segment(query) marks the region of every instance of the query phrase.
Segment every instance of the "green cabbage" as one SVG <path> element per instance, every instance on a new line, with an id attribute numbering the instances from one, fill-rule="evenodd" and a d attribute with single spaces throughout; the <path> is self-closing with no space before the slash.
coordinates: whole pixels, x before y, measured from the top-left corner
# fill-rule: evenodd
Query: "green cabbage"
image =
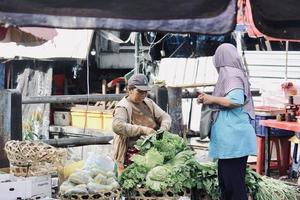
<path id="1" fill-rule="evenodd" d="M 146 156 L 139 155 L 137 154 L 132 157 L 131 160 L 138 165 L 143 166 L 149 170 L 159 165 L 162 165 L 164 161 L 164 159 L 163 155 L 160 154 L 155 148 L 151 148 L 145 155 Z"/>

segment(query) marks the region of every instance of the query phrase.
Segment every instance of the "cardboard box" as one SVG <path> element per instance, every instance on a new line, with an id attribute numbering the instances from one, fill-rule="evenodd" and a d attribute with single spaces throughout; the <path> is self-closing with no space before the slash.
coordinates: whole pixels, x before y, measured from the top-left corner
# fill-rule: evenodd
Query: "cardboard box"
<path id="1" fill-rule="evenodd" d="M 7 200 L 26 199 L 30 198 L 31 199 L 39 199 L 47 197 L 51 197 L 51 176 L 49 175 L 42 176 L 26 177 L 28 178 L 20 177 L 16 177 L 11 174 L 2 174 L 4 175 L 0 175 L 0 199 Z"/>

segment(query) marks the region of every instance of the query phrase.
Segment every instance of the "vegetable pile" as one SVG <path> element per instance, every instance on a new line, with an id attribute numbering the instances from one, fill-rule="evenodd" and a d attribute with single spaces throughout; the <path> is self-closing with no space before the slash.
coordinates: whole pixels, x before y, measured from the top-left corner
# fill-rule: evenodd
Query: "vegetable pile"
<path id="1" fill-rule="evenodd" d="M 218 200 L 222 196 L 218 185 L 217 164 L 212 162 L 210 163 L 198 163 L 195 158 L 195 152 L 190 149 L 182 138 L 177 135 L 165 131 L 161 135 L 159 133 L 142 138 L 137 141 L 136 147 L 140 152 L 132 157 L 133 164 L 126 168 L 119 178 L 119 182 L 122 188 L 128 191 L 133 190 L 137 188 L 144 187 L 154 194 L 164 192 L 167 188 L 175 193 L 182 191 L 187 188 L 191 188 L 195 187 L 209 195 L 212 200 Z M 246 186 L 253 199 L 258 200 L 296 200 L 297 193 L 295 188 L 286 184 L 281 181 L 261 176 L 249 168 L 248 167 L 246 174 Z"/>
<path id="2" fill-rule="evenodd" d="M 132 157 L 133 164 L 126 168 L 119 178 L 119 181 L 123 189 L 127 190 L 131 190 L 138 187 L 144 186 L 154 193 L 164 192 L 167 188 L 176 193 L 181 191 L 185 188 L 191 188 L 196 186 L 196 175 L 199 165 L 195 158 L 195 153 L 188 147 L 186 142 L 179 136 L 165 131 L 165 132 L 159 134 L 155 134 L 139 140 L 138 139 L 136 147 L 140 153 Z"/>
<path id="3" fill-rule="evenodd" d="M 266 176 L 261 176 L 249 168 L 247 168 L 246 175 L 246 186 L 249 192 L 255 200 L 297 200 L 297 193 L 295 188 L 286 184 L 282 181 L 271 178 L 265 177 Z M 217 171 L 217 167 L 216 163 L 208 163 L 204 164 L 201 164 L 198 172 L 197 179 L 198 179 L 197 184 L 197 188 L 202 190 L 209 194 L 212 200 L 216 200 L 220 199 L 221 195 L 220 190 L 218 184 Z"/>

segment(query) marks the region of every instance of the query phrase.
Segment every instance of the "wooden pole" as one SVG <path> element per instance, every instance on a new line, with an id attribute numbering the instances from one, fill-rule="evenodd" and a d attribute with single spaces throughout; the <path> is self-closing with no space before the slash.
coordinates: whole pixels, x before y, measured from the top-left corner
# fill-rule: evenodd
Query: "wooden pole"
<path id="1" fill-rule="evenodd" d="M 22 140 L 22 107 L 21 103 L 22 101 L 22 97 L 19 91 L 15 90 L 2 90 L 0 93 L 0 167 L 8 167 L 9 163 L 5 153 L 4 150 L 5 143 L 10 140 Z"/>
<path id="2" fill-rule="evenodd" d="M 120 83 L 118 82 L 116 83 L 115 94 L 120 94 Z"/>
<path id="3" fill-rule="evenodd" d="M 183 128 L 182 109 L 182 89 L 177 87 L 169 87 L 168 90 L 168 104 L 169 108 L 168 110 L 170 115 L 172 119 L 172 122 L 170 130 L 171 132 L 179 134 L 181 136 L 183 136 Z"/>
<path id="4" fill-rule="evenodd" d="M 90 101 L 88 102 L 107 101 L 118 101 L 122 99 L 125 95 L 126 94 L 104 94 L 106 95 L 100 94 L 92 94 L 88 95 L 61 95 L 45 96 L 25 97 L 22 98 L 22 104 L 30 104 L 49 103 L 70 103 L 75 102 L 73 103 L 83 102 L 87 102 L 88 99 Z"/>
<path id="5" fill-rule="evenodd" d="M 174 86 L 174 87 L 187 88 L 203 87 L 215 86 L 217 84 L 215 83 L 195 83 L 193 84 L 183 84 Z"/>
<path id="6" fill-rule="evenodd" d="M 102 94 L 106 94 L 106 79 L 103 79 L 102 82 Z"/>
<path id="7" fill-rule="evenodd" d="M 141 40 L 140 42 L 141 38 L 141 33 L 137 32 L 136 31 L 135 40 L 135 67 L 134 74 L 136 74 L 140 73 L 140 50 Z"/>

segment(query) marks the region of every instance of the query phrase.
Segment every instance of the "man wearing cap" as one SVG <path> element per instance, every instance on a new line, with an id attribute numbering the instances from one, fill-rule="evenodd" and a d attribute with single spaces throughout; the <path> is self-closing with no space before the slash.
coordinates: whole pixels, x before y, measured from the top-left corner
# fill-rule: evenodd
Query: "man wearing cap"
<path id="1" fill-rule="evenodd" d="M 128 95 L 126 96 L 117 104 L 113 114 L 113 121 L 112 126 L 113 130 L 116 134 L 114 138 L 114 158 L 118 167 L 118 175 L 120 175 L 125 167 L 131 164 L 130 158 L 133 154 L 138 152 L 134 147 L 135 142 L 139 139 L 140 136 L 147 135 L 154 133 L 158 129 L 164 130 L 168 130 L 171 125 L 171 117 L 164 111 L 153 101 L 147 97 L 147 92 L 151 89 L 148 85 L 148 81 L 146 76 L 142 74 L 134 74 L 128 81 L 127 85 L 127 89 Z"/>

